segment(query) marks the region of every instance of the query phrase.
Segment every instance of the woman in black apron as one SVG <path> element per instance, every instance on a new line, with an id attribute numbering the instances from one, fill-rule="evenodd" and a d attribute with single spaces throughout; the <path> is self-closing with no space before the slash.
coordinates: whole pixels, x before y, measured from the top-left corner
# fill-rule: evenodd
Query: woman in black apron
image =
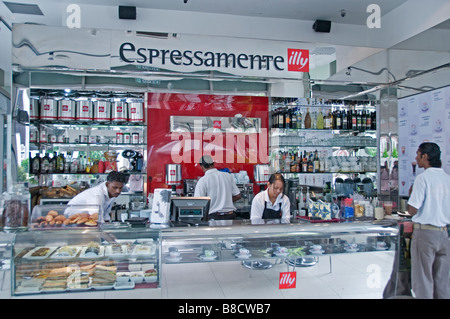
<path id="1" fill-rule="evenodd" d="M 252 224 L 277 223 L 289 223 L 290 215 L 290 202 L 288 197 L 283 194 L 285 183 L 285 178 L 279 173 L 270 175 L 269 181 L 267 185 L 267 189 L 257 194 L 252 201 L 251 217 Z"/>

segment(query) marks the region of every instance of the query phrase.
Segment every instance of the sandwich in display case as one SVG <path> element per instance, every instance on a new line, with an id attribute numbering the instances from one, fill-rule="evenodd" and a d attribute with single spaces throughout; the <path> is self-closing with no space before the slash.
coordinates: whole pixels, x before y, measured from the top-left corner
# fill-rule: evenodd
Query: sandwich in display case
<path id="1" fill-rule="evenodd" d="M 13 295 L 49 293 L 61 293 L 85 291 L 154 288 L 160 288 L 160 232 L 149 229 L 134 229 L 133 228 L 103 231 L 92 229 L 46 230 L 16 233 L 13 246 L 11 274 L 12 278 L 11 287 Z"/>

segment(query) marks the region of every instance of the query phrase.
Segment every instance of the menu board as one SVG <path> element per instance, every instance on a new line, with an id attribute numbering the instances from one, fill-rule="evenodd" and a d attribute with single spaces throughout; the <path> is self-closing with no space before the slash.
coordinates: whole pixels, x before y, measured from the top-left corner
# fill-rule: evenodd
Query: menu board
<path id="1" fill-rule="evenodd" d="M 415 159 L 418 146 L 423 142 L 433 142 L 439 145 L 441 152 L 442 167 L 446 173 L 450 174 L 450 86 L 400 99 L 398 100 L 399 150 L 399 196 L 408 196 L 410 187 L 413 183 L 417 175 L 423 172 L 423 168 L 418 167 Z"/>

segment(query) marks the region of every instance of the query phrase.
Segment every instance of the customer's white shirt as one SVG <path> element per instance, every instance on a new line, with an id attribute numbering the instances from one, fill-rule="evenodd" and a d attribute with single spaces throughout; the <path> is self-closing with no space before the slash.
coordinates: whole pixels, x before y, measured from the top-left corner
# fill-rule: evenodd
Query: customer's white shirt
<path id="1" fill-rule="evenodd" d="M 194 196 L 197 197 L 211 197 L 209 212 L 209 214 L 217 212 L 228 212 L 233 211 L 237 208 L 234 207 L 232 197 L 241 194 L 231 174 L 219 171 L 214 168 L 206 171 L 204 176 L 199 179 L 196 185 Z"/>
<path id="2" fill-rule="evenodd" d="M 281 202 L 281 208 L 282 214 L 280 220 L 268 220 L 267 223 L 290 223 L 290 201 L 288 197 L 283 194 L 279 194 L 276 199 L 274 204 L 270 201 L 267 189 L 261 192 L 260 192 L 253 198 L 252 203 L 250 217 L 252 224 L 263 224 L 267 221 L 262 218 L 265 207 L 277 211 Z M 264 205 L 267 203 L 267 206 Z"/>
<path id="3" fill-rule="evenodd" d="M 110 198 L 106 186 L 106 181 L 96 186 L 88 189 L 87 189 L 76 196 L 68 202 L 68 205 L 99 205 L 103 211 L 104 221 L 110 221 L 110 212 L 113 204 L 116 198 Z"/>
<path id="4" fill-rule="evenodd" d="M 444 227 L 450 224 L 450 176 L 441 168 L 430 167 L 416 177 L 411 195 L 408 204 L 419 210 L 412 218 L 412 221 L 416 223 L 432 225 L 438 227 Z"/>

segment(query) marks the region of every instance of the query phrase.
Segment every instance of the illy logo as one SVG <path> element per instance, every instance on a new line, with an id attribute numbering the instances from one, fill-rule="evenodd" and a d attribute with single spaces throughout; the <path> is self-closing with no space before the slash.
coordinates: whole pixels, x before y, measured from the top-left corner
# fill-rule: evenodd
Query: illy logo
<path id="1" fill-rule="evenodd" d="M 296 288 L 296 272 L 282 272 L 280 273 L 279 282 L 279 289 L 285 289 L 292 288 Z"/>
<path id="2" fill-rule="evenodd" d="M 307 50 L 295 49 L 288 49 L 288 71 L 301 72 L 309 72 L 309 51 Z"/>

